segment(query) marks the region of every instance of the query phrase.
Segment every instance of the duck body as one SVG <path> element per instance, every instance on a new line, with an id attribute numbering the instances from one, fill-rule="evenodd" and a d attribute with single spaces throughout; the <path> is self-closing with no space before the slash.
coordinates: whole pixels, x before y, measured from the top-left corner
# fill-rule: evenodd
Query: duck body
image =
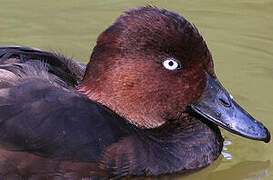
<path id="1" fill-rule="evenodd" d="M 197 170 L 210 164 L 220 155 L 223 145 L 223 140 L 218 125 L 240 135 L 253 139 L 261 140 L 268 142 L 270 138 L 268 130 L 239 107 L 229 96 L 216 79 L 213 68 L 212 58 L 203 39 L 193 25 L 177 14 L 169 11 L 148 6 L 132 10 L 121 16 L 116 22 L 100 35 L 87 66 L 65 57 L 57 54 L 33 48 L 13 46 L 0 47 L 0 130 L 0 166 L 0 175 L 5 178 L 50 179 L 54 178 L 73 179 L 79 179 L 87 177 L 112 178 L 120 178 L 126 176 L 146 176 Z M 237 122 L 230 121 L 231 117 L 241 117 Z"/>
<path id="2" fill-rule="evenodd" d="M 16 65 L 2 65 L 3 74 L 11 73 L 22 78 L 14 79 L 13 84 L 8 85 L 3 77 L 2 86 L 1 110 L 2 116 L 1 128 L 4 135 L 0 137 L 0 142 L 4 149 L 3 153 L 9 151 L 14 152 L 14 156 L 18 156 L 18 151 L 33 154 L 34 158 L 47 157 L 49 161 L 43 159 L 43 164 L 54 164 L 52 160 L 59 165 L 63 161 L 67 161 L 91 163 L 105 171 L 103 176 L 109 177 L 117 175 L 155 175 L 199 168 L 207 165 L 218 157 L 222 148 L 222 138 L 219 129 L 211 124 L 204 124 L 194 117 L 188 116 L 187 120 L 182 123 L 178 120 L 167 125 L 153 129 L 143 129 L 129 123 L 124 119 L 102 104 L 92 101 L 88 97 L 77 91 L 74 87 L 55 75 L 50 73 L 46 66 L 51 66 L 52 62 L 45 61 L 44 65 L 38 57 L 47 52 L 31 49 L 40 53 L 34 60 L 24 52 L 27 47 L 1 47 L 0 52 L 11 53 L 10 57 L 1 58 L 2 64 L 13 56 L 17 60 Z M 2 175 L 19 167 L 2 168 Z M 2 157 L 0 162 L 6 164 L 11 158 Z M 29 173 L 20 172 L 25 177 L 31 177 Z M 41 171 L 40 169 L 32 169 L 37 171 L 30 174 L 35 174 Z M 37 161 L 33 161 L 34 165 L 27 165 L 35 168 Z M 51 56 L 59 57 L 52 52 Z M 26 59 L 20 59 L 21 54 Z M 62 172 L 62 168 L 55 171 Z M 41 75 L 34 78 L 37 73 Z M 88 176 L 88 173 L 80 176 Z M 7 80 L 11 80 L 10 76 Z"/>

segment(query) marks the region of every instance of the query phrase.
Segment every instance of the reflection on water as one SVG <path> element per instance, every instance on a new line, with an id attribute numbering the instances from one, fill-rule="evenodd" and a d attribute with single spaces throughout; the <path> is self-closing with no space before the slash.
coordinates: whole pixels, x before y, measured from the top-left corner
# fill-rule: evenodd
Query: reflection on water
<path id="1" fill-rule="evenodd" d="M 264 161 L 266 162 L 260 161 L 244 161 L 246 162 L 241 162 L 235 165 L 230 168 L 209 173 L 205 179 L 208 180 L 217 180 L 221 179 L 221 180 L 225 179 L 240 180 L 262 180 L 263 178 L 268 176 L 268 169 L 270 165 L 270 161 Z"/>
<path id="2" fill-rule="evenodd" d="M 234 0 L 224 1 L 210 0 L 206 1 L 194 0 L 190 1 L 186 0 L 140 0 L 136 1 L 120 0 L 111 1 L 87 0 L 77 0 L 40 1 L 32 0 L 25 1 L 19 0 L 0 0 L 0 46 L 7 45 L 25 45 L 50 50 L 54 50 L 86 63 L 94 46 L 96 38 L 123 10 L 137 6 L 149 4 L 175 11 L 184 16 L 197 26 L 202 35 L 206 40 L 214 59 L 217 75 L 226 88 L 232 93 L 238 102 L 256 118 L 263 123 L 273 132 L 272 116 L 273 112 L 273 30 L 273 0 L 245 1 Z M 273 180 L 273 167 L 269 165 L 273 158 L 273 143 L 266 144 L 245 139 L 232 134 L 223 130 L 222 132 L 227 142 L 232 141 L 232 145 L 226 144 L 223 152 L 231 155 L 232 159 L 220 158 L 208 167 L 194 174 L 185 176 L 178 175 L 161 177 L 162 179 L 197 180 L 203 179 L 212 180 Z"/>
<path id="3" fill-rule="evenodd" d="M 224 144 L 223 149 L 221 153 L 225 159 L 226 158 L 228 160 L 232 160 L 232 155 L 229 153 L 225 151 L 228 151 L 228 146 L 232 144 L 232 142 L 230 141 L 226 141 L 228 140 L 224 141 Z"/>
<path id="4" fill-rule="evenodd" d="M 222 170 L 216 170 L 219 165 L 221 160 L 218 160 L 215 162 L 210 166 L 200 171 L 190 175 L 171 175 L 152 178 L 135 178 L 138 179 L 142 179 L 157 180 L 155 179 L 162 180 L 182 180 L 180 179 L 187 180 L 201 180 L 199 179 L 206 180 L 261 180 L 268 176 L 268 169 L 271 163 L 270 161 L 246 161 L 238 163 L 234 165 L 229 168 Z"/>

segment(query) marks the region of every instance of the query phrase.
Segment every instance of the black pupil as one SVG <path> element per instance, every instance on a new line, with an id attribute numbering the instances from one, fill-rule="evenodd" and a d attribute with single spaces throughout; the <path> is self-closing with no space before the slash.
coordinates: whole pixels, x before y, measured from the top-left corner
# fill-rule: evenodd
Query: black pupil
<path id="1" fill-rule="evenodd" d="M 169 64 L 169 66 L 173 66 L 174 65 L 173 61 L 171 61 L 167 64 Z"/>

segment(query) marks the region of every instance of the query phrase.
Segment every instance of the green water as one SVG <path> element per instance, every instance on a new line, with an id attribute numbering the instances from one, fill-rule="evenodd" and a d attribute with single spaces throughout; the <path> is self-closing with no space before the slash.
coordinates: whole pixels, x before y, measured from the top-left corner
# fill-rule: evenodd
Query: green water
<path id="1" fill-rule="evenodd" d="M 156 1 L 132 0 L 106 0 L 102 1 L 96 0 L 50 0 L 46 1 L 28 0 L 0 0 L 0 46 L 7 45 L 25 45 L 59 52 L 83 62 L 87 62 L 97 37 L 123 10 L 143 5 L 153 5 L 175 11 L 182 15 L 196 25 L 203 36 L 206 40 L 214 58 L 215 66 L 218 77 L 239 103 L 257 119 L 262 122 L 273 132 L 273 32 L 273 0 L 231 0 L 221 1 L 213 0 L 209 1 L 161 0 Z M 232 144 L 226 146 L 225 152 L 231 155 L 231 157 L 221 157 L 210 166 L 197 173 L 185 177 L 177 176 L 166 176 L 161 179 L 205 180 L 273 180 L 273 174 L 273 143 L 266 144 L 242 138 L 222 130 L 226 140 Z"/>

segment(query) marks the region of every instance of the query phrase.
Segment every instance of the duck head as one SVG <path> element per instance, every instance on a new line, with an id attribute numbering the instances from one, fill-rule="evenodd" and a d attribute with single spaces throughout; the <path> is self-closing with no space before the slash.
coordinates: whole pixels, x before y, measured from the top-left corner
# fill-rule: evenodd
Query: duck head
<path id="1" fill-rule="evenodd" d="M 91 99 L 105 105 L 130 122 L 140 128 L 155 128 L 177 119 L 183 121 L 183 117 L 190 116 L 191 109 L 202 116 L 208 121 L 210 121 L 236 134 L 249 138 L 268 142 L 270 139 L 270 135 L 267 129 L 259 122 L 258 122 L 239 106 L 221 85 L 217 79 L 214 70 L 212 57 L 203 38 L 199 33 L 196 27 L 184 18 L 173 12 L 148 6 L 127 11 L 121 16 L 107 29 L 99 36 L 97 43 L 94 49 L 83 80 L 78 88 Z"/>

